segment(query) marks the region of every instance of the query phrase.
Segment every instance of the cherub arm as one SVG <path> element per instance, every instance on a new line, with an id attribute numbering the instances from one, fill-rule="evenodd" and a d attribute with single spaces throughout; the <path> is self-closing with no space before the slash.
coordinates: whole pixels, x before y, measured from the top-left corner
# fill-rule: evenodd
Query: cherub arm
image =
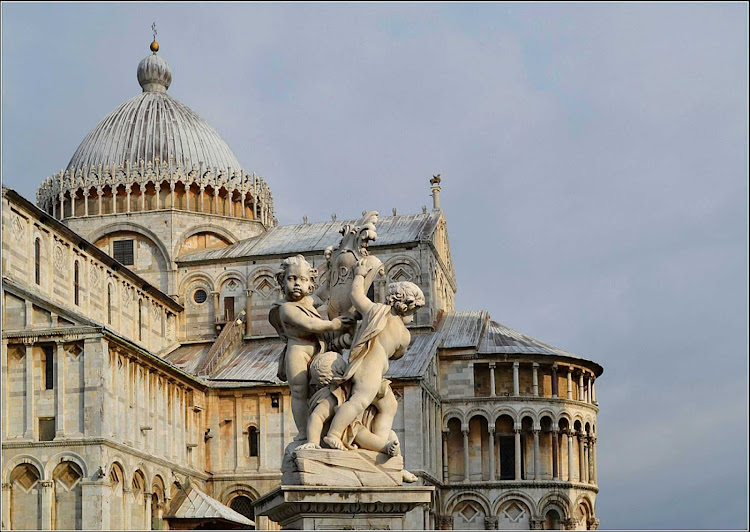
<path id="1" fill-rule="evenodd" d="M 361 260 L 360 262 L 356 267 L 351 289 L 351 300 L 354 307 L 360 314 L 364 315 L 375 305 L 367 296 L 364 287 L 365 276 L 368 272 L 367 268 Z"/>
<path id="2" fill-rule="evenodd" d="M 287 323 L 297 328 L 313 333 L 318 334 L 330 331 L 336 331 L 342 329 L 342 320 L 338 318 L 329 321 L 307 315 L 294 305 L 289 305 L 285 304 L 281 306 L 281 316 L 285 323 Z"/>

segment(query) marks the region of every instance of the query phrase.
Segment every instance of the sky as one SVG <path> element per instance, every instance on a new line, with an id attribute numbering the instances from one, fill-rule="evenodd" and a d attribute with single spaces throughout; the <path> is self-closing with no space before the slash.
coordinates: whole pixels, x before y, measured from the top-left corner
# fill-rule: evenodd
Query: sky
<path id="1" fill-rule="evenodd" d="M 596 512 L 604 529 L 748 528 L 748 6 L 744 3 L 702 3 L 260 4 L 2 4 L 2 176 L 3 184 L 33 200 L 39 182 L 65 167 L 84 135 L 120 103 L 140 93 L 135 67 L 147 53 L 155 20 L 161 54 L 173 68 L 170 94 L 191 107 L 221 134 L 246 169 L 262 175 L 272 189 L 279 224 L 356 217 L 364 210 L 415 214 L 430 203 L 429 178 L 442 174 L 441 205 L 446 215 L 458 283 L 457 310 L 487 309 L 494 320 L 603 365 L 605 372 L 597 382 L 599 492 Z"/>

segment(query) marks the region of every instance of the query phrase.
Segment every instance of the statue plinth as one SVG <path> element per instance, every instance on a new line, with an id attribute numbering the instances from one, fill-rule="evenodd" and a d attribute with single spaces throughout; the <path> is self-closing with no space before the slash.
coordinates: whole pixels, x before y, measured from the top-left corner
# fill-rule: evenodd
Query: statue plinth
<path id="1" fill-rule="evenodd" d="M 402 456 L 391 457 L 383 453 L 365 450 L 356 450 L 342 451 L 330 449 L 298 449 L 286 452 L 282 466 L 282 484 L 287 485 L 353 487 L 397 487 L 402 485 L 404 461 Z"/>
<path id="2" fill-rule="evenodd" d="M 338 487 L 283 485 L 255 501 L 254 506 L 256 516 L 266 516 L 286 530 L 312 530 L 327 529 L 370 530 L 374 529 L 389 530 L 404 530 L 406 523 L 406 513 L 419 506 L 430 505 L 435 488 L 431 486 L 366 487 Z"/>

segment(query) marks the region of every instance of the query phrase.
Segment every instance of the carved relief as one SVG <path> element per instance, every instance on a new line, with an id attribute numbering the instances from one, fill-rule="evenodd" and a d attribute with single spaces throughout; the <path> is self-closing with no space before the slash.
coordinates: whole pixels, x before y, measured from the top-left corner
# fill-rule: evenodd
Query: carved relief
<path id="1" fill-rule="evenodd" d="M 57 244 L 54 248 L 53 255 L 53 260 L 55 268 L 59 271 L 62 271 L 64 266 L 64 251 L 61 245 Z"/>
<path id="2" fill-rule="evenodd" d="M 91 291 L 95 291 L 98 290 L 100 283 L 100 277 L 98 269 L 93 263 L 91 266 L 89 278 L 90 278 Z"/>
<path id="3" fill-rule="evenodd" d="M 24 224 L 19 216 L 14 216 L 12 223 L 12 231 L 14 236 L 17 240 L 21 240 L 24 234 L 24 228 L 25 224 Z"/>

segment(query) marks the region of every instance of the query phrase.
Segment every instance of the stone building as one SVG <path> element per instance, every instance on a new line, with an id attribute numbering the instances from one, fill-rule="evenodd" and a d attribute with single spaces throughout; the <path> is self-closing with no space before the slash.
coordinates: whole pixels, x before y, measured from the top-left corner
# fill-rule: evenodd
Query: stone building
<path id="1" fill-rule="evenodd" d="M 244 170 L 222 138 L 192 110 L 167 94 L 172 72 L 153 42 L 152 51 L 137 67 L 142 93 L 116 108 L 86 136 L 65 170 L 41 183 L 35 205 L 12 190 L 2 189 L 2 525 L 4 529 L 145 529 L 250 526 L 252 500 L 280 485 L 282 452 L 295 435 L 288 388 L 275 377 L 282 345 L 267 319 L 270 306 L 280 295 L 273 276 L 282 258 L 302 252 L 320 271 L 325 269 L 324 248 L 338 243 L 344 220 L 277 226 L 270 189 L 262 177 Z M 400 405 L 394 428 L 401 440 L 406 468 L 437 490 L 432 506 L 408 515 L 412 528 L 469 529 L 596 529 L 596 379 L 603 373 L 600 365 L 529 337 L 493 321 L 485 311 L 455 311 L 456 286 L 445 216 L 439 205 L 440 182 L 432 182 L 433 208 L 416 214 L 380 217 L 371 250 L 385 265 L 385 278 L 375 283 L 369 297 L 383 302 L 388 281 L 410 280 L 421 286 L 427 300 L 411 328 L 413 342 L 404 358 L 392 362 L 388 376 Z M 275 528 L 274 523 L 258 517 L 257 528 Z"/>

